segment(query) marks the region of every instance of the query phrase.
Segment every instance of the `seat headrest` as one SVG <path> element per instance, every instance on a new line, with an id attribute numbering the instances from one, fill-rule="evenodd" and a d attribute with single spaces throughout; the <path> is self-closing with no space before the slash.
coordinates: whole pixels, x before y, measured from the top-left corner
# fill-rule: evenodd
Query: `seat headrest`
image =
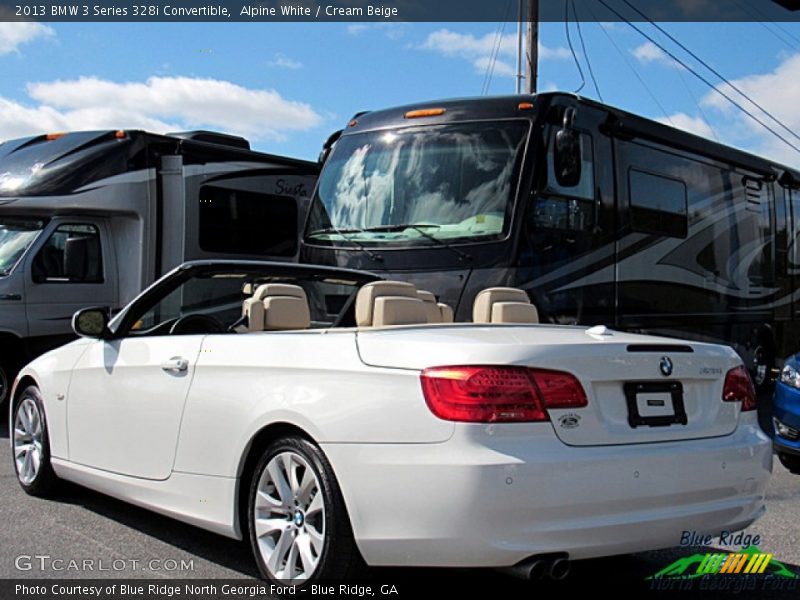
<path id="1" fill-rule="evenodd" d="M 419 298 L 423 301 L 423 305 L 426 312 L 428 323 L 453 323 L 453 310 L 449 305 L 437 302 L 435 295 L 431 292 L 424 290 L 418 290 L 417 293 Z"/>
<path id="2" fill-rule="evenodd" d="M 248 330 L 252 331 L 306 329 L 310 327 L 310 312 L 306 295 L 302 287 L 289 284 L 273 284 L 259 285 L 252 296 L 243 302 L 243 313 L 248 316 Z"/>
<path id="3" fill-rule="evenodd" d="M 473 307 L 473 323 L 538 323 L 538 311 L 531 303 L 526 292 L 516 288 L 496 287 L 483 290 L 477 295 Z"/>
<path id="4" fill-rule="evenodd" d="M 287 296 L 307 300 L 306 294 L 302 287 L 290 284 L 274 283 L 260 285 L 256 288 L 252 298 L 259 300 L 263 300 L 269 296 Z"/>
<path id="5" fill-rule="evenodd" d="M 452 308 L 448 305 L 444 303 L 438 303 L 437 306 L 440 312 L 441 316 L 441 323 L 454 323 L 454 312 Z"/>
<path id="6" fill-rule="evenodd" d="M 356 297 L 356 322 L 359 327 L 366 327 L 426 323 L 427 319 L 422 300 L 418 297 L 416 287 L 412 284 L 404 282 L 388 281 L 378 281 L 369 283 L 361 287 Z"/>
<path id="7" fill-rule="evenodd" d="M 264 310 L 264 330 L 293 330 L 308 329 L 310 325 L 310 313 L 308 302 L 303 298 L 285 295 L 269 295 L 263 300 Z"/>
<path id="8" fill-rule="evenodd" d="M 425 290 L 417 290 L 418 299 L 422 300 L 428 323 L 441 323 L 441 313 L 434 294 Z"/>

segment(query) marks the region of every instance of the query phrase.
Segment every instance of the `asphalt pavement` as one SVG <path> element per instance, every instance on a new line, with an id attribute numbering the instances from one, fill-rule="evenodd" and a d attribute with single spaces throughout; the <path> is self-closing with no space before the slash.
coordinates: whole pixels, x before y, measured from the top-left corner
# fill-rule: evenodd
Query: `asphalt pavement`
<path id="1" fill-rule="evenodd" d="M 124 503 L 73 485 L 65 485 L 56 498 L 47 500 L 28 497 L 17 484 L 9 447 L 7 424 L 0 426 L 2 454 L 0 465 L 0 578 L 39 580 L 67 578 L 120 579 L 156 579 L 173 582 L 177 579 L 233 579 L 254 581 L 258 574 L 246 544 L 225 538 Z M 761 549 L 770 552 L 788 568 L 800 575 L 800 477 L 787 472 L 776 459 L 774 473 L 767 494 L 767 514 L 746 532 L 761 537 Z M 688 554 L 685 549 L 674 549 L 596 560 L 575 562 L 568 578 L 560 582 L 537 582 L 538 586 L 554 586 L 564 591 L 597 583 L 619 587 L 630 585 L 646 592 L 649 588 L 645 578 Z M 435 582 L 437 588 L 502 589 L 510 596 L 515 589 L 523 590 L 519 597 L 530 597 L 530 582 L 524 588 L 507 576 L 493 571 L 428 569 L 376 569 L 368 572 L 368 579 L 397 586 L 400 592 L 412 588 L 419 592 L 422 581 Z M 749 590 L 745 597 L 800 597 L 800 586 L 790 591 L 768 592 Z M 704 598 L 727 597 L 731 592 L 706 592 Z M 674 593 L 659 592 L 660 597 L 679 597 Z"/>

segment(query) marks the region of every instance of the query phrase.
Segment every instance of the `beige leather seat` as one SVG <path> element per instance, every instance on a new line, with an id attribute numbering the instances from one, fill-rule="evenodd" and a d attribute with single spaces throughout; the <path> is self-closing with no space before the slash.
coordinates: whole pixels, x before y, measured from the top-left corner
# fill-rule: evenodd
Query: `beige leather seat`
<path id="1" fill-rule="evenodd" d="M 436 299 L 433 293 L 423 290 L 417 290 L 418 297 L 423 301 L 428 321 L 428 323 L 452 323 L 454 319 L 453 309 L 448 305 L 443 303 L 437 303 Z"/>
<path id="2" fill-rule="evenodd" d="M 284 330 L 307 329 L 310 325 L 310 312 L 307 298 L 304 290 L 299 286 L 287 284 L 264 284 L 257 287 L 252 297 L 245 300 L 243 304 L 243 312 L 248 318 L 248 331 L 253 332 L 271 330 Z"/>
<path id="3" fill-rule="evenodd" d="M 516 288 L 496 287 L 483 290 L 477 295 L 473 307 L 473 323 L 540 323 L 537 309 L 531 302 L 526 292 Z"/>
<path id="4" fill-rule="evenodd" d="M 359 327 L 379 327 L 395 325 L 426 324 L 428 320 L 424 302 L 419 298 L 415 285 L 406 282 L 384 281 L 368 283 L 360 288 L 356 298 L 356 322 Z"/>

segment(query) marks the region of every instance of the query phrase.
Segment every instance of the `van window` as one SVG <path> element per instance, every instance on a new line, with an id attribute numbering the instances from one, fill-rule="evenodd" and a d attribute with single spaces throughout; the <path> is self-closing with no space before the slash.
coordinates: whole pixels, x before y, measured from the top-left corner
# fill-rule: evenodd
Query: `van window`
<path id="1" fill-rule="evenodd" d="M 103 283 L 102 253 L 99 232 L 96 226 L 91 224 L 65 224 L 57 227 L 43 247 L 39 251 L 32 264 L 32 275 L 35 282 L 90 283 Z"/>
<path id="2" fill-rule="evenodd" d="M 687 187 L 682 181 L 631 168 L 629 172 L 629 190 L 632 227 L 634 231 L 666 235 L 672 237 L 686 237 L 688 229 L 687 204 Z"/>
<path id="3" fill-rule="evenodd" d="M 298 225 L 297 204 L 294 198 L 207 185 L 200 188 L 199 199 L 199 244 L 201 249 L 208 252 L 246 254 L 273 256 L 293 256 L 297 250 Z"/>

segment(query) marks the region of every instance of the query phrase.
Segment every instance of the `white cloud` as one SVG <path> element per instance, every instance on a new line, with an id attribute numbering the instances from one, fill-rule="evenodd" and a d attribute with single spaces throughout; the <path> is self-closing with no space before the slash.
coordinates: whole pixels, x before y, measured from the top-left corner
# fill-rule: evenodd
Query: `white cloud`
<path id="1" fill-rule="evenodd" d="M 0 140 L 49 131 L 116 128 L 129 129 L 139 128 L 157 132 L 164 132 L 177 129 L 210 128 L 241 135 L 254 139 L 284 140 L 286 131 L 311 129 L 322 121 L 322 116 L 306 103 L 284 99 L 276 90 L 250 89 L 227 81 L 185 77 L 152 77 L 143 82 L 120 83 L 91 77 L 83 77 L 75 80 L 29 83 L 27 89 L 30 98 L 38 103 L 32 106 L 0 97 Z"/>
<path id="2" fill-rule="evenodd" d="M 646 65 L 653 63 L 659 64 L 676 68 L 683 68 L 680 64 L 667 55 L 662 49 L 652 42 L 648 41 L 630 51 L 631 53 L 641 64 Z"/>
<path id="3" fill-rule="evenodd" d="M 663 118 L 655 119 L 660 122 L 689 132 L 699 136 L 711 139 L 715 138 L 714 132 L 710 125 L 701 117 L 693 117 L 682 112 L 671 114 L 668 118 Z"/>
<path id="4" fill-rule="evenodd" d="M 493 67 L 493 74 L 500 76 L 513 77 L 516 75 L 516 67 L 506 62 L 499 60 L 495 60 Z M 490 56 L 477 58 L 473 62 L 476 71 L 480 73 L 485 73 L 491 62 Z"/>
<path id="5" fill-rule="evenodd" d="M 302 62 L 293 59 L 288 57 L 282 53 L 276 53 L 273 59 L 267 63 L 268 66 L 293 70 L 301 69 L 303 66 Z"/>
<path id="6" fill-rule="evenodd" d="M 54 37 L 55 33 L 53 29 L 40 23 L 28 22 L 0 22 L 0 55 L 7 54 L 18 51 L 19 46 L 40 38 Z"/>
<path id="7" fill-rule="evenodd" d="M 750 75 L 731 81 L 735 86 L 744 92 L 778 119 L 792 132 L 800 134 L 800 113 L 797 109 L 800 104 L 800 54 L 795 54 L 785 59 L 773 70 L 767 73 Z M 726 122 L 726 140 L 737 145 L 746 147 L 755 152 L 795 166 L 800 166 L 800 153 L 794 150 L 747 116 L 719 94 L 713 91 L 706 94 L 701 101 L 703 105 L 717 112 Z M 750 104 L 728 85 L 722 84 L 717 88 L 734 99 L 794 145 L 800 147 L 800 141 Z"/>
<path id="8" fill-rule="evenodd" d="M 385 36 L 391 40 L 398 40 L 404 36 L 408 28 L 408 23 L 404 22 L 379 22 L 377 23 L 359 23 L 349 24 L 346 29 L 348 34 L 354 36 L 358 36 L 369 31 L 377 31 L 382 32 Z"/>
<path id="9" fill-rule="evenodd" d="M 516 71 L 507 61 L 516 57 L 517 51 L 517 35 L 512 33 L 500 36 L 498 45 L 498 37 L 493 33 L 488 33 L 483 36 L 478 37 L 472 34 L 459 33 L 446 29 L 440 29 L 429 34 L 425 40 L 418 48 L 433 51 L 448 57 L 460 58 L 470 61 L 478 72 L 485 72 L 496 47 L 498 59 L 495 65 L 494 73 L 505 76 L 514 76 Z M 552 48 L 539 44 L 539 56 L 540 60 L 570 59 L 571 55 L 568 49 L 561 47 Z"/>
<path id="10" fill-rule="evenodd" d="M 356 24 L 351 24 L 347 26 L 347 33 L 354 36 L 359 35 L 363 33 L 369 29 L 369 25 L 364 23 L 354 23 Z"/>

